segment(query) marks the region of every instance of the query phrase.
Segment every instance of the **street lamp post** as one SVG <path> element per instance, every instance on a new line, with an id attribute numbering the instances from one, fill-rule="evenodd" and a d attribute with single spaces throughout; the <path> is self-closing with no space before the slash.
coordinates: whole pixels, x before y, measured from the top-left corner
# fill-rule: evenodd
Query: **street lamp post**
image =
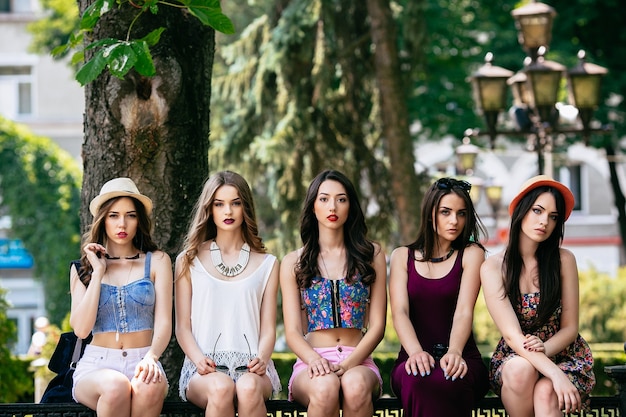
<path id="1" fill-rule="evenodd" d="M 517 73 L 493 65 L 493 54 L 488 53 L 483 66 L 470 77 L 475 104 L 478 110 L 484 117 L 487 129 L 485 133 L 473 128 L 469 136 L 487 135 L 490 139 L 490 147 L 494 149 L 496 136 L 500 134 L 526 137 L 529 150 L 537 151 L 539 174 L 553 175 L 552 157 L 553 135 L 557 133 L 575 133 L 582 134 L 586 144 L 592 132 L 608 132 L 606 127 L 595 129 L 591 126 L 591 120 L 600 98 L 601 79 L 607 72 L 606 68 L 586 62 L 584 50 L 579 52 L 579 64 L 569 70 L 559 63 L 545 59 L 545 54 L 550 43 L 553 20 L 556 15 L 553 7 L 534 1 L 511 12 L 518 30 L 518 40 L 528 55 L 524 63 L 523 69 Z M 559 113 L 556 107 L 562 78 L 567 75 L 569 98 L 569 102 L 576 107 L 582 127 L 567 128 L 559 126 Z M 500 112 L 506 109 L 507 84 L 513 92 L 513 113 L 518 127 L 513 130 L 500 130 L 497 125 Z"/>

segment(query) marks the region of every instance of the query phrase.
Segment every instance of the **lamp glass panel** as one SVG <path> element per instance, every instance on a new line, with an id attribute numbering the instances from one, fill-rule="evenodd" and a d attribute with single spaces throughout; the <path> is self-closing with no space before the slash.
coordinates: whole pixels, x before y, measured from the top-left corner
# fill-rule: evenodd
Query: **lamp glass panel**
<path id="1" fill-rule="evenodd" d="M 528 48 L 537 48 L 541 46 L 546 46 L 550 44 L 551 32 L 551 16 L 548 14 L 537 14 L 539 15 L 520 16 L 518 19 L 524 40 L 524 45 Z"/>
<path id="2" fill-rule="evenodd" d="M 560 71 L 538 71 L 536 72 L 529 72 L 528 80 L 532 83 L 531 86 L 533 93 L 534 105 L 535 107 L 542 106 L 551 106 L 556 103 L 557 99 L 558 88 L 560 84 L 560 80 L 562 75 Z"/>
<path id="3" fill-rule="evenodd" d="M 570 85 L 573 96 L 573 104 L 579 108 L 594 108 L 598 105 L 601 76 L 589 75 L 584 76 L 579 76 L 571 77 L 570 81 Z"/>
<path id="4" fill-rule="evenodd" d="M 501 201 L 502 197 L 502 186 L 500 185 L 489 185 L 485 187 L 485 193 L 491 205 L 499 205 Z"/>
<path id="5" fill-rule="evenodd" d="M 506 79 L 500 78 L 483 78 L 479 80 L 479 86 L 481 94 L 481 108 L 486 111 L 499 110 L 504 108 L 506 103 Z"/>

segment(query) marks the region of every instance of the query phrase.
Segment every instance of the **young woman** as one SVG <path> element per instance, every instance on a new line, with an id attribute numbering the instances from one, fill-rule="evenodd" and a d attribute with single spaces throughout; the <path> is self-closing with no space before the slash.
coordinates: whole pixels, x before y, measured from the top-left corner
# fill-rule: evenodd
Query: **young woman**
<path id="1" fill-rule="evenodd" d="M 168 383 L 159 359 L 171 339 L 172 289 L 172 270 L 169 256 L 158 250 L 150 235 L 152 202 L 147 196 L 141 194 L 130 178 L 116 178 L 104 184 L 99 194 L 90 202 L 90 210 L 94 217 L 92 225 L 83 238 L 83 251 L 79 268 L 73 264 L 70 275 L 71 305 L 70 324 L 79 338 L 86 338 L 91 332 L 94 338 L 86 347 L 74 373 L 73 397 L 76 401 L 94 409 L 99 417 L 159 416 L 168 388 Z"/>
<path id="2" fill-rule="evenodd" d="M 205 409 L 205 415 L 220 417 L 234 416 L 236 411 L 240 417 L 266 417 L 265 400 L 282 388 L 271 357 L 275 343 L 278 278 L 278 268 L 275 256 L 267 253 L 258 232 L 252 195 L 246 180 L 236 173 L 224 171 L 217 173 L 206 181 L 201 195 L 195 207 L 193 217 L 182 252 L 177 256 L 175 277 L 176 338 L 186 356 L 181 372 L 179 388 L 181 398 Z"/>
<path id="3" fill-rule="evenodd" d="M 289 398 L 306 406 L 309 417 L 337 417 L 342 407 L 344 417 L 371 416 L 373 412 L 373 400 L 381 394 L 382 383 L 379 371 L 371 357 L 372 352 L 383 337 L 386 317 L 386 270 L 384 254 L 379 246 L 366 238 L 367 229 L 355 188 L 344 174 L 330 170 L 318 174 L 308 188 L 301 218 L 300 233 L 304 247 L 287 255 L 282 262 L 280 274 L 286 342 L 297 357 L 289 384 Z"/>
<path id="4" fill-rule="evenodd" d="M 475 211 L 469 195 L 471 184 L 451 178 L 441 178 L 431 185 L 422 202 L 421 223 L 417 238 L 411 245 L 394 249 L 391 259 L 389 290 L 393 323 L 401 343 L 401 349 L 391 374 L 392 389 L 401 401 L 405 415 L 413 417 L 458 417 L 471 416 L 476 401 L 483 397 L 488 389 L 487 371 L 473 337 L 472 330 L 474 306 L 480 289 L 479 271 L 485 255 L 479 239 L 484 229 Z"/>
<path id="5" fill-rule="evenodd" d="M 574 207 L 574 197 L 566 186 L 544 175 L 540 175 L 527 181 L 509 206 L 511 221 L 509 243 L 504 251 L 488 258 L 481 268 L 481 277 L 486 304 L 502 336 L 491 359 L 490 379 L 493 390 L 501 396 L 504 406 L 511 417 L 530 416 L 550 417 L 578 411 L 585 406 L 587 398 L 595 383 L 592 355 L 588 345 L 578 333 L 579 290 L 576 260 L 571 252 L 560 247 L 563 238 L 564 226 Z"/>

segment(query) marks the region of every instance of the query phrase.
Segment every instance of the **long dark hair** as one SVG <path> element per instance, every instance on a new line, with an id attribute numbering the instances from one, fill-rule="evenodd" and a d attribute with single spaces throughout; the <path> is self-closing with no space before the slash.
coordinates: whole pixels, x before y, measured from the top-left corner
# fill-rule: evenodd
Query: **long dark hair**
<path id="1" fill-rule="evenodd" d="M 87 232 L 83 236 L 82 243 L 83 248 L 87 243 L 97 243 L 106 246 L 107 242 L 107 238 L 105 224 L 106 217 L 112 205 L 121 198 L 130 198 L 134 205 L 138 221 L 138 225 L 136 233 L 133 239 L 133 245 L 138 249 L 144 253 L 158 250 L 158 247 L 151 237 L 152 223 L 151 219 L 142 203 L 138 200 L 129 196 L 121 196 L 112 198 L 101 204 L 92 223 Z M 87 258 L 86 253 L 83 252 L 81 258 L 81 266 L 78 272 L 82 282 L 87 286 L 90 281 L 93 269 Z"/>
<path id="2" fill-rule="evenodd" d="M 314 206 L 320 186 L 324 181 L 331 180 L 339 182 L 345 188 L 349 203 L 349 210 L 346 222 L 343 227 L 344 235 L 344 243 L 347 255 L 347 278 L 349 282 L 359 273 L 364 285 L 371 285 L 376 278 L 375 271 L 372 265 L 374 257 L 374 245 L 367 237 L 367 228 L 364 215 L 358 197 L 356 190 L 352 183 L 343 173 L 333 170 L 326 170 L 317 175 L 310 184 L 303 205 L 300 222 L 300 233 L 303 244 L 302 250 L 295 268 L 295 275 L 299 288 L 309 288 L 314 277 L 320 275 L 318 256 L 320 252 L 318 222 L 314 212 Z"/>
<path id="3" fill-rule="evenodd" d="M 451 244 L 452 248 L 458 250 L 462 249 L 471 244 L 476 244 L 484 250 L 484 248 L 480 241 L 480 237 L 487 235 L 486 229 L 477 214 L 469 194 L 469 190 L 465 190 L 460 187 L 460 182 L 454 179 L 448 178 L 443 178 L 432 184 L 426 192 L 422 201 L 421 210 L 420 226 L 416 240 L 408 245 L 409 250 L 419 250 L 423 252 L 422 260 L 427 260 L 433 258 L 436 250 L 437 241 L 437 225 L 435 221 L 433 224 L 433 216 L 439 208 L 441 200 L 444 196 L 454 193 L 464 201 L 467 211 L 466 222 L 463 231 Z M 446 187 L 439 186 L 443 183 Z"/>
<path id="4" fill-rule="evenodd" d="M 542 186 L 529 191 L 519 202 L 512 213 L 509 240 L 504 256 L 503 271 L 505 291 L 516 310 L 521 302 L 521 294 L 519 284 L 523 263 L 519 247 L 522 223 L 525 216 L 532 208 L 539 195 L 548 192 L 554 196 L 558 213 L 557 223 L 553 232 L 547 239 L 539 244 L 535 253 L 538 271 L 540 294 L 540 300 L 533 325 L 534 329 L 539 328 L 548 321 L 555 310 L 559 307 L 561 300 L 561 270 L 560 247 L 564 233 L 564 226 L 565 202 L 563 196 L 557 189 L 547 186 Z"/>

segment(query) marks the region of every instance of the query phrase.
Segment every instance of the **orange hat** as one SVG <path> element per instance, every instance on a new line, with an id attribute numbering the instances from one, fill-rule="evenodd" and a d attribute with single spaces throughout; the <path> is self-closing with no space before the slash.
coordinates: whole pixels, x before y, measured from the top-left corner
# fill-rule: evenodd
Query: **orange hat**
<path id="1" fill-rule="evenodd" d="M 564 220 L 568 219 L 575 205 L 575 199 L 570 189 L 563 184 L 545 175 L 538 175 L 527 180 L 522 186 L 519 192 L 509 204 L 509 214 L 512 215 L 519 202 L 527 193 L 536 188 L 543 186 L 548 186 L 554 188 L 562 194 L 565 202 L 565 215 Z"/>

